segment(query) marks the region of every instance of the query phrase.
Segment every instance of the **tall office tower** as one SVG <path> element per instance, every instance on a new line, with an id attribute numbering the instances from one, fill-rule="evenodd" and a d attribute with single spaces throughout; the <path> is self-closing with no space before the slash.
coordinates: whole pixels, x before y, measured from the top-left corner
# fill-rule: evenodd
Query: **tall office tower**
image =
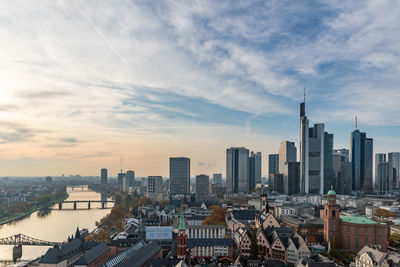
<path id="1" fill-rule="evenodd" d="M 170 157 L 170 196 L 177 195 L 190 195 L 190 159 L 185 157 Z"/>
<path id="2" fill-rule="evenodd" d="M 394 188 L 399 189 L 400 187 L 400 177 L 399 173 L 400 169 L 400 153 L 398 152 L 390 152 L 392 153 L 388 153 L 388 162 L 392 164 L 393 170 L 393 179 L 395 186 Z"/>
<path id="3" fill-rule="evenodd" d="M 126 187 L 126 173 L 122 173 L 122 169 L 120 173 L 118 173 L 117 179 L 118 185 L 124 188 L 124 182 Z"/>
<path id="4" fill-rule="evenodd" d="M 384 153 L 375 153 L 375 174 L 373 178 L 373 181 L 374 189 L 378 189 L 378 185 L 377 178 L 379 176 L 378 171 L 378 167 L 379 163 L 388 161 L 386 159 L 386 154 Z"/>
<path id="5" fill-rule="evenodd" d="M 334 186 L 335 189 L 336 183 L 335 175 L 333 169 L 333 134 L 332 134 L 325 132 L 324 137 L 324 165 L 323 163 L 324 169 L 324 181 L 323 194 L 324 194 L 330 190 L 331 186 Z"/>
<path id="6" fill-rule="evenodd" d="M 284 194 L 283 174 L 275 173 L 277 174 L 271 174 L 270 179 L 270 185 L 271 191 L 273 191 Z"/>
<path id="7" fill-rule="evenodd" d="M 108 182 L 108 170 L 106 168 L 102 168 L 101 171 L 101 183 L 102 185 L 106 185 Z"/>
<path id="8" fill-rule="evenodd" d="M 149 197 L 152 197 L 157 194 L 161 194 L 162 192 L 162 188 L 163 180 L 161 176 L 148 176 L 147 181 L 147 193 Z"/>
<path id="9" fill-rule="evenodd" d="M 349 156 L 349 149 L 343 148 L 341 149 L 334 149 L 333 153 L 337 155 L 340 155 L 344 157 L 344 161 L 347 162 L 349 162 L 350 161 Z"/>
<path id="10" fill-rule="evenodd" d="M 249 192 L 249 150 L 243 147 L 231 147 L 226 150 L 226 179 L 227 187 L 226 189 L 228 194 L 243 192 Z"/>
<path id="11" fill-rule="evenodd" d="M 255 184 L 261 183 L 262 167 L 262 156 L 261 152 L 251 152 L 251 156 L 255 158 Z"/>
<path id="12" fill-rule="evenodd" d="M 285 194 L 289 195 L 298 194 L 300 191 L 299 184 L 300 186 L 300 163 L 298 162 L 285 162 L 285 167 L 283 173 L 283 190 Z"/>
<path id="13" fill-rule="evenodd" d="M 352 164 L 352 191 L 361 191 L 367 194 L 372 193 L 372 186 L 373 178 L 372 180 L 373 167 L 373 138 L 366 138 L 366 133 L 360 131 L 357 129 L 351 133 L 350 148 L 350 157 Z"/>
<path id="14" fill-rule="evenodd" d="M 300 105 L 300 193 L 309 193 L 309 121 L 305 113 L 305 96 L 304 101 Z"/>
<path id="15" fill-rule="evenodd" d="M 201 174 L 196 176 L 196 202 L 202 202 L 207 201 L 209 197 L 209 192 L 210 190 L 209 185 L 210 187 L 209 180 L 209 176 L 207 175 Z"/>
<path id="16" fill-rule="evenodd" d="M 268 159 L 268 172 L 269 178 L 271 174 L 279 173 L 279 154 L 269 154 Z"/>
<path id="17" fill-rule="evenodd" d="M 297 149 L 294 142 L 286 141 L 282 141 L 280 142 L 279 155 L 279 168 L 278 173 L 284 173 L 285 167 L 285 163 L 288 162 L 296 162 L 297 160 Z"/>
<path id="18" fill-rule="evenodd" d="M 392 193 L 393 187 L 392 189 L 393 181 L 393 168 L 391 164 L 389 162 L 383 161 L 384 162 L 379 162 L 377 166 L 377 174 L 376 181 L 378 194 L 383 195 L 387 194 Z"/>
<path id="19" fill-rule="evenodd" d="M 314 127 L 309 128 L 309 160 L 308 158 L 309 164 L 309 186 L 308 184 L 309 191 L 305 193 L 320 194 L 324 194 L 323 189 L 324 191 L 324 155 L 325 149 L 324 151 L 325 140 L 324 142 L 325 136 L 324 125 L 323 123 L 314 124 Z"/>
<path id="20" fill-rule="evenodd" d="M 127 186 L 131 187 L 134 186 L 135 182 L 135 172 L 132 170 L 128 170 L 127 173 Z"/>
<path id="21" fill-rule="evenodd" d="M 261 183 L 261 152 L 258 152 L 256 153 L 252 151 L 249 158 L 249 191 L 252 191 L 257 183 Z"/>
<path id="22" fill-rule="evenodd" d="M 213 174 L 213 182 L 217 184 L 222 184 L 222 174 L 218 173 L 219 174 Z"/>
<path id="23" fill-rule="evenodd" d="M 352 177 L 351 164 L 348 160 L 348 157 L 344 154 L 339 151 L 335 151 L 333 155 L 333 168 L 332 168 L 336 182 L 334 185 L 338 194 L 349 195 L 351 194 L 352 188 L 351 183 L 352 185 Z"/>
<path id="24" fill-rule="evenodd" d="M 248 160 L 248 164 L 249 172 L 248 176 L 249 182 L 249 186 L 248 191 L 253 191 L 251 190 L 255 189 L 255 157 L 252 156 L 254 155 L 251 155 Z"/>

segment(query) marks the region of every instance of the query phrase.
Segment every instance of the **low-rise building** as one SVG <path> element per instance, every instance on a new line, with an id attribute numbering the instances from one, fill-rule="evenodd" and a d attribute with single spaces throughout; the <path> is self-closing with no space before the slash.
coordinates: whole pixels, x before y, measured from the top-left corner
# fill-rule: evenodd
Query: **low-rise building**
<path id="1" fill-rule="evenodd" d="M 364 246 L 357 254 L 355 258 L 355 267 L 396 267 L 400 266 L 400 258 L 398 254 L 394 255 L 388 254 L 379 250 L 368 246 Z"/>
<path id="2" fill-rule="evenodd" d="M 295 216 L 281 216 L 281 222 L 282 226 L 289 227 L 293 228 L 296 232 L 300 234 L 307 243 L 319 243 L 324 241 L 324 221 L 319 218 L 311 215 L 305 214 Z"/>

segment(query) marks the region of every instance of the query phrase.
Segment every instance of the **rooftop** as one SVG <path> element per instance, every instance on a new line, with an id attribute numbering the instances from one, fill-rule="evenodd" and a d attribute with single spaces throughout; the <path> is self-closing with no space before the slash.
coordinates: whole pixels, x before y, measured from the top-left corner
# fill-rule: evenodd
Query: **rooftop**
<path id="1" fill-rule="evenodd" d="M 344 222 L 352 223 L 357 224 L 376 224 L 378 223 L 370 219 L 363 216 L 349 215 L 347 216 L 341 216 L 340 219 Z"/>

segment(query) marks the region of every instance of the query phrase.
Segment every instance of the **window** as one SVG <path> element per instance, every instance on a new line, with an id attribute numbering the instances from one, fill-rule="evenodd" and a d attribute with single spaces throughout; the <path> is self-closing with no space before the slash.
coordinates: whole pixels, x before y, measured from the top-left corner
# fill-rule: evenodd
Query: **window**
<path id="1" fill-rule="evenodd" d="M 334 210 L 332 210 L 332 217 L 335 217 L 336 213 L 336 211 Z"/>

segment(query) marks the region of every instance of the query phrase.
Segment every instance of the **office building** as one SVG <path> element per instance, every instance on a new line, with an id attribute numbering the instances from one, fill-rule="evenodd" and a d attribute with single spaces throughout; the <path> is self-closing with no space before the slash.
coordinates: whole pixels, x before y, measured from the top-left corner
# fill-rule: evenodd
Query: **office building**
<path id="1" fill-rule="evenodd" d="M 118 173 L 117 179 L 118 185 L 124 189 L 125 191 L 126 185 L 126 173 L 122 173 L 122 169 L 120 173 Z"/>
<path id="2" fill-rule="evenodd" d="M 314 124 L 314 127 L 309 128 L 309 138 L 308 142 L 309 146 L 308 163 L 309 161 L 309 182 L 308 186 L 309 191 L 305 193 L 319 194 L 323 194 L 324 186 L 324 147 L 325 143 L 324 138 L 325 138 L 324 123 Z"/>
<path id="3" fill-rule="evenodd" d="M 243 192 L 249 192 L 249 150 L 243 147 L 233 147 L 226 150 L 226 183 L 227 187 L 226 189 L 228 194 Z"/>
<path id="4" fill-rule="evenodd" d="M 271 174 L 274 174 L 279 173 L 279 154 L 269 154 L 268 159 L 268 172 L 269 178 Z"/>
<path id="5" fill-rule="evenodd" d="M 196 176 L 196 198 L 195 196 L 196 202 L 204 202 L 208 200 L 209 198 L 209 176 L 207 175 L 201 174 Z"/>
<path id="6" fill-rule="evenodd" d="M 305 96 L 304 101 L 300 105 L 300 193 L 309 193 L 309 121 L 305 113 Z"/>
<path id="7" fill-rule="evenodd" d="M 365 132 L 361 132 L 357 129 L 351 133 L 350 152 L 350 157 L 352 164 L 352 191 L 361 191 L 367 194 L 372 193 L 373 181 L 373 138 L 367 138 Z"/>
<path id="8" fill-rule="evenodd" d="M 285 167 L 283 173 L 283 189 L 284 193 L 289 195 L 298 194 L 300 191 L 299 184 L 300 186 L 300 163 L 298 162 L 285 162 Z"/>
<path id="9" fill-rule="evenodd" d="M 377 179 L 379 175 L 378 172 L 378 165 L 383 162 L 386 162 L 386 154 L 384 153 L 375 153 L 375 173 L 373 181 L 374 189 L 378 189 L 379 185 L 378 187 L 379 181 L 378 183 Z"/>
<path id="10" fill-rule="evenodd" d="M 282 193 L 283 195 L 284 191 L 284 185 L 283 174 L 271 174 L 270 177 L 270 190 L 275 192 Z"/>
<path id="11" fill-rule="evenodd" d="M 161 176 L 148 176 L 147 181 L 147 193 L 150 197 L 155 195 L 156 194 L 161 194 L 162 192 L 162 188 L 163 180 Z"/>
<path id="12" fill-rule="evenodd" d="M 283 141 L 280 143 L 279 152 L 279 168 L 278 173 L 284 173 L 285 167 L 285 163 L 288 162 L 296 162 L 297 160 L 297 149 L 294 142 L 287 141 Z"/>
<path id="13" fill-rule="evenodd" d="M 222 184 L 222 174 L 218 173 L 219 174 L 213 174 L 213 182 L 217 184 Z"/>
<path id="14" fill-rule="evenodd" d="M 393 187 L 393 168 L 391 164 L 391 163 L 384 161 L 383 162 L 379 162 L 377 166 L 376 179 L 376 186 L 378 194 L 383 195 L 392 193 Z"/>
<path id="15" fill-rule="evenodd" d="M 170 157 L 170 196 L 177 195 L 190 195 L 190 159 L 185 157 Z"/>
<path id="16" fill-rule="evenodd" d="M 342 161 L 348 162 L 350 161 L 349 157 L 350 151 L 349 153 L 349 149 L 343 148 L 341 149 L 334 149 L 333 154 L 340 155 L 344 157 L 344 160 Z"/>
<path id="17" fill-rule="evenodd" d="M 127 173 L 127 186 L 130 187 L 134 186 L 135 182 L 135 172 L 132 170 L 128 170 Z"/>
<path id="18" fill-rule="evenodd" d="M 102 185 L 106 185 L 108 182 L 108 170 L 106 168 L 102 168 L 101 171 L 101 183 Z"/>
<path id="19" fill-rule="evenodd" d="M 336 179 L 333 169 L 333 139 L 334 141 L 333 134 L 332 134 L 325 132 L 324 141 L 324 161 L 323 165 L 324 171 L 324 183 L 323 194 L 329 191 L 330 187 L 332 186 L 336 186 Z"/>
<path id="20" fill-rule="evenodd" d="M 344 151 L 335 150 L 333 157 L 333 170 L 334 176 L 336 180 L 336 184 L 334 184 L 334 187 L 338 189 L 337 190 L 339 194 L 347 195 L 351 195 L 352 187 L 352 169 L 351 164 L 348 160 L 348 153 L 346 157 L 346 153 L 341 153 Z"/>
<path id="21" fill-rule="evenodd" d="M 391 163 L 391 164 L 393 168 L 393 180 L 395 185 L 393 188 L 399 189 L 400 187 L 400 177 L 399 173 L 400 169 L 400 153 L 398 152 L 390 152 L 392 153 L 388 153 L 388 162 Z"/>
<path id="22" fill-rule="evenodd" d="M 251 158 L 252 156 L 255 160 L 255 184 L 261 183 L 262 164 L 262 156 L 261 152 L 251 152 Z"/>

